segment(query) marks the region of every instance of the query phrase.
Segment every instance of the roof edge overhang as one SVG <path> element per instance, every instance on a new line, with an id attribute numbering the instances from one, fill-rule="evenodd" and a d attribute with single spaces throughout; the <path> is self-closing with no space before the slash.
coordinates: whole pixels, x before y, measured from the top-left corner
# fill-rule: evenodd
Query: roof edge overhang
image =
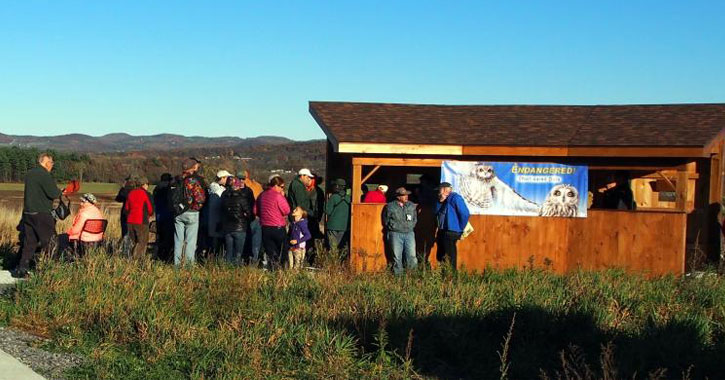
<path id="1" fill-rule="evenodd" d="M 338 152 L 338 146 L 339 144 L 337 139 L 334 135 L 325 124 L 317 113 L 313 106 L 313 102 L 309 102 L 309 111 L 313 118 L 317 123 L 320 127 L 325 135 L 332 145 L 333 151 Z"/>
<path id="2" fill-rule="evenodd" d="M 354 142 L 339 142 L 331 140 L 334 150 L 339 153 L 421 155 L 483 156 L 524 156 L 571 157 L 649 157 L 698 158 L 710 156 L 710 151 L 701 146 L 494 146 L 478 146 L 427 144 L 366 143 Z"/>

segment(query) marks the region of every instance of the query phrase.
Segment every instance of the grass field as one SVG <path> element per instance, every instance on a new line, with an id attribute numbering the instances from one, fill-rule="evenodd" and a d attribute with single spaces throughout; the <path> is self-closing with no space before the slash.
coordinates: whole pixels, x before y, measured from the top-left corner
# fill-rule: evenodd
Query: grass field
<path id="1" fill-rule="evenodd" d="M 236 268 L 213 262 L 186 271 L 147 259 L 132 261 L 98 250 L 73 263 L 41 258 L 32 278 L 0 298 L 0 323 L 50 338 L 47 349 L 77 352 L 89 360 L 67 376 L 71 379 L 434 379 L 562 379 L 566 380 L 667 379 L 718 379 L 725 373 L 725 283 L 716 273 L 696 278 L 665 277 L 649 279 L 615 270 L 601 273 L 574 273 L 562 276 L 539 270 L 490 271 L 477 275 L 425 269 L 402 277 L 380 274 L 353 275 L 326 251 L 320 258 L 324 265 L 320 271 L 269 273 L 253 268 Z M 0 267 L 8 267 L 15 257 L 19 207 L 0 208 Z M 110 242 L 119 240 L 118 207 L 105 207 Z M 58 224 L 58 232 L 67 229 L 70 219 Z"/>
<path id="2" fill-rule="evenodd" d="M 591 379 L 652 379 L 716 379 L 725 372 L 725 282 L 717 275 L 694 279 L 667 277 L 650 280 L 618 271 L 556 275 L 542 271 L 489 271 L 482 275 L 468 275 L 447 270 L 423 271 L 397 278 L 388 274 L 354 275 L 334 264 L 316 272 L 267 273 L 253 268 L 235 268 L 212 263 L 186 271 L 148 260 L 132 261 L 97 251 L 73 264 L 42 260 L 36 274 L 13 293 L 0 299 L 0 322 L 52 339 L 52 348 L 82 353 L 90 360 L 70 375 L 74 379 L 532 379 L 536 378 Z"/>
<path id="3" fill-rule="evenodd" d="M 119 191 L 120 186 L 119 184 L 111 183 L 82 183 L 81 188 L 79 192 L 84 193 L 88 192 L 96 194 L 111 194 L 115 195 Z M 21 183 L 0 183 L 0 192 L 6 191 L 17 192 L 22 192 L 25 186 Z M 63 187 L 65 184 L 59 183 L 59 187 Z"/>

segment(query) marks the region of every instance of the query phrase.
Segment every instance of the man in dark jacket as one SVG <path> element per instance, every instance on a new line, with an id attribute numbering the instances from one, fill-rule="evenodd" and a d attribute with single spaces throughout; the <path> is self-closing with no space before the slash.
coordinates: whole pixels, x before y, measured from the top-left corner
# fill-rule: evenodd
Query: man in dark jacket
<path id="1" fill-rule="evenodd" d="M 128 232 L 127 221 L 126 202 L 128 195 L 131 191 L 137 187 L 137 181 L 135 175 L 129 175 L 125 180 L 123 186 L 119 190 L 115 198 L 116 202 L 122 203 L 120 215 L 121 235 L 122 240 L 126 236 Z"/>
<path id="2" fill-rule="evenodd" d="M 224 191 L 221 197 L 221 224 L 226 246 L 226 258 L 228 262 L 238 265 L 242 263 L 242 257 L 248 229 L 250 221 L 254 218 L 253 209 L 253 201 L 254 197 L 252 192 L 244 186 L 244 181 L 238 178 L 233 178 L 228 189 Z"/>
<path id="3" fill-rule="evenodd" d="M 408 269 L 415 269 L 417 265 L 415 233 L 414 230 L 417 223 L 417 206 L 408 200 L 408 196 L 412 193 L 403 187 L 399 187 L 395 192 L 396 200 L 387 203 L 383 210 L 382 218 L 386 234 L 386 241 L 393 255 L 393 270 L 396 275 L 402 274 L 404 270 L 403 263 L 403 254 L 405 254 L 405 263 Z"/>
<path id="4" fill-rule="evenodd" d="M 37 248 L 45 249 L 55 232 L 55 220 L 51 213 L 53 205 L 53 200 L 59 198 L 62 193 L 58 188 L 55 180 L 50 173 L 54 165 L 53 157 L 46 153 L 41 153 L 38 158 L 39 166 L 32 169 L 26 173 L 24 191 L 24 204 L 22 222 L 24 236 L 20 260 L 13 274 L 16 277 L 27 277 L 30 261 Z"/>
<path id="5" fill-rule="evenodd" d="M 153 192 L 154 205 L 156 210 L 156 233 L 157 239 L 156 250 L 156 254 L 159 259 L 163 261 L 169 261 L 173 250 L 174 224 L 174 216 L 169 206 L 169 188 L 170 184 L 173 179 L 171 173 L 163 173 L 159 182 Z"/>
<path id="6" fill-rule="evenodd" d="M 308 215 L 313 214 L 313 206 L 310 192 L 308 189 L 312 184 L 314 176 L 312 174 L 309 169 L 303 168 L 298 172 L 298 176 L 292 180 L 288 188 L 287 198 L 290 204 L 290 209 L 294 210 L 297 207 L 301 207 Z"/>
<path id="7" fill-rule="evenodd" d="M 346 183 L 344 179 L 336 179 L 333 185 L 333 193 L 325 204 L 325 214 L 327 218 L 326 229 L 329 247 L 333 250 L 343 246 L 346 235 L 349 228 L 351 197 L 346 192 Z"/>

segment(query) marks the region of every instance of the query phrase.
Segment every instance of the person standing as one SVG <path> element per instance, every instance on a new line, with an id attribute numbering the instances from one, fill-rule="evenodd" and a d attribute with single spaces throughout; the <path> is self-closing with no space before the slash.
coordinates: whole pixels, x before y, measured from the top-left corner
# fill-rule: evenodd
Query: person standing
<path id="1" fill-rule="evenodd" d="M 306 212 L 299 205 L 292 213 L 293 221 L 290 230 L 290 247 L 288 253 L 288 264 L 290 269 L 301 269 L 304 264 L 307 243 L 312 237 L 308 225 Z"/>
<path id="2" fill-rule="evenodd" d="M 55 232 L 55 220 L 51 213 L 54 200 L 60 197 L 62 193 L 51 174 L 54 164 L 53 157 L 47 153 L 43 153 L 38 156 L 38 166 L 28 171 L 25 177 L 23 213 L 21 222 L 23 230 L 23 242 L 20 260 L 12 276 L 21 278 L 28 276 L 30 261 L 37 248 L 45 249 Z"/>
<path id="3" fill-rule="evenodd" d="M 324 217 L 325 193 L 320 185 L 324 179 L 316 173 L 312 173 L 314 177 L 312 181 L 311 185 L 308 189 L 310 193 L 310 197 L 312 206 L 312 212 L 307 216 L 308 226 L 311 234 L 311 238 L 306 247 L 306 257 L 307 261 L 310 265 L 314 265 L 317 257 L 317 246 L 316 241 L 325 239 L 322 231 L 321 222 Z"/>
<path id="4" fill-rule="evenodd" d="M 275 270 L 281 265 L 281 257 L 287 238 L 286 229 L 287 219 L 290 212 L 290 206 L 284 196 L 284 180 L 278 176 L 273 176 L 270 180 L 267 190 L 261 193 L 256 203 L 257 214 L 259 215 L 262 232 L 262 244 L 267 256 L 269 268 Z"/>
<path id="5" fill-rule="evenodd" d="M 157 236 L 156 247 L 156 257 L 163 261 L 170 261 L 173 249 L 174 223 L 173 213 L 169 207 L 169 188 L 173 178 L 170 173 L 163 173 L 159 182 L 154 189 L 153 194 L 153 199 L 156 215 L 156 232 Z"/>
<path id="6" fill-rule="evenodd" d="M 259 218 L 252 212 L 247 224 L 246 238 L 243 257 L 245 262 L 249 264 L 258 262 L 262 239 L 261 236 L 261 226 L 259 222 Z M 254 211 L 256 200 L 262 191 L 261 185 L 257 182 L 248 177 L 248 171 L 241 171 L 237 173 L 237 178 L 241 180 L 241 191 Z"/>
<path id="7" fill-rule="evenodd" d="M 207 235 L 209 239 L 210 251 L 215 253 L 219 253 L 222 243 L 225 238 L 221 228 L 221 216 L 222 212 L 221 197 L 226 189 L 227 179 L 232 176 L 227 170 L 221 170 L 216 173 L 216 181 L 209 184 L 208 191 L 208 200 L 206 205 L 206 209 L 208 221 L 207 228 Z"/>
<path id="8" fill-rule="evenodd" d="M 128 195 L 131 191 L 137 187 L 137 180 L 135 175 L 129 175 L 124 181 L 115 198 L 115 201 L 121 203 L 120 221 L 121 229 L 121 239 L 123 240 L 127 235 L 128 231 L 127 222 L 126 203 Z"/>
<path id="9" fill-rule="evenodd" d="M 253 194 L 251 200 L 245 189 L 243 180 L 236 178 L 232 178 L 228 189 L 224 191 L 221 197 L 221 224 L 226 246 L 226 260 L 230 263 L 237 265 L 242 263 L 243 252 L 248 229 L 249 221 L 254 218 L 253 209 Z"/>
<path id="10" fill-rule="evenodd" d="M 393 270 L 396 275 L 402 274 L 404 270 L 403 259 L 403 254 L 405 257 L 405 262 L 407 269 L 415 269 L 417 264 L 415 234 L 414 230 L 417 222 L 417 206 L 408 200 L 409 196 L 412 193 L 403 187 L 399 187 L 395 192 L 396 200 L 387 203 L 383 210 L 382 220 L 386 235 L 386 241 L 393 255 Z"/>
<path id="11" fill-rule="evenodd" d="M 131 256 L 137 258 L 141 258 L 146 252 L 148 243 L 149 227 L 149 220 L 154 212 L 151 196 L 148 192 L 149 183 L 145 177 L 138 180 L 138 187 L 129 193 L 124 208 L 127 215 L 128 233 L 131 246 Z"/>
<path id="12" fill-rule="evenodd" d="M 313 210 L 313 206 L 311 198 L 311 193 L 309 189 L 311 186 L 314 190 L 314 177 L 309 169 L 304 168 L 299 170 L 297 177 L 293 179 L 289 186 L 287 196 L 291 210 L 300 207 L 309 215 Z"/>
<path id="13" fill-rule="evenodd" d="M 183 262 L 186 266 L 195 264 L 195 258 L 199 228 L 199 213 L 206 201 L 207 197 L 203 178 L 196 174 L 200 168 L 200 164 L 194 158 L 184 159 L 182 165 L 183 171 L 179 179 L 170 189 L 170 201 L 175 214 L 174 223 L 174 264 L 179 267 Z"/>
<path id="14" fill-rule="evenodd" d="M 457 268 L 457 243 L 461 236 L 469 220 L 470 214 L 469 210 L 463 198 L 457 193 L 453 192 L 452 186 L 449 182 L 444 182 L 439 185 L 438 194 L 438 201 L 435 205 L 435 211 L 438 229 L 436 238 L 437 250 L 437 262 L 448 261 L 454 270 Z"/>
<path id="15" fill-rule="evenodd" d="M 363 199 L 363 203 L 386 203 L 387 201 L 386 197 L 386 193 L 388 189 L 388 185 L 379 185 L 374 191 L 370 191 L 366 193 Z"/>
<path id="16" fill-rule="evenodd" d="M 325 214 L 327 218 L 326 229 L 327 236 L 330 249 L 336 250 L 344 245 L 345 236 L 349 228 L 351 197 L 346 191 L 346 183 L 344 179 L 336 179 L 333 184 L 332 189 L 332 194 L 325 204 Z"/>

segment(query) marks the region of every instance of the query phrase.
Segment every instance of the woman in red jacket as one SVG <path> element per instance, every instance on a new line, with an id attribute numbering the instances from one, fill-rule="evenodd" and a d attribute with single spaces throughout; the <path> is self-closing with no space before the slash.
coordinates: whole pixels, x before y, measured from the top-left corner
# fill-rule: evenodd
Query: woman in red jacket
<path id="1" fill-rule="evenodd" d="M 127 214 L 128 235 L 131 241 L 133 256 L 138 258 L 145 254 L 147 249 L 149 230 L 149 220 L 154 211 L 152 202 L 148 191 L 148 180 L 143 178 L 138 181 L 140 186 L 129 192 L 124 208 Z"/>

